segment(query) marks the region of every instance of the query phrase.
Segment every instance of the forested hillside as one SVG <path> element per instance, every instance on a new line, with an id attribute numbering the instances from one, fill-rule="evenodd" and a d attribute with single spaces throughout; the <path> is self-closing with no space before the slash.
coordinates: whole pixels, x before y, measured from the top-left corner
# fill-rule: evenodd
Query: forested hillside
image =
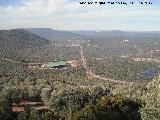
<path id="1" fill-rule="evenodd" d="M 158 33 L 151 35 L 146 35 L 138 33 L 134 40 L 130 37 L 130 33 L 128 39 L 124 38 L 125 33 L 120 31 L 112 31 L 108 33 L 109 37 L 104 31 L 103 36 L 99 35 L 93 39 L 86 38 L 83 40 L 68 40 L 73 34 L 69 32 L 65 33 L 56 33 L 55 41 L 48 40 L 44 39 L 53 32 L 48 34 L 48 31 L 43 29 L 40 33 L 44 33 L 46 35 L 41 34 L 41 37 L 23 29 L 17 29 L 13 30 L 1 30 L 0 33 L 0 120 L 107 120 L 159 120 L 159 105 L 159 92 L 160 80 L 159 76 L 160 68 L 159 55 L 160 57 L 160 43 Z M 43 67 L 46 63 L 55 61 L 67 61 L 66 65 L 63 67 Z M 93 38 L 93 34 L 89 33 L 84 34 L 89 37 Z M 71 65 L 70 63 L 74 63 L 76 60 L 76 64 Z"/>
<path id="2" fill-rule="evenodd" d="M 23 60 L 27 59 L 27 57 L 38 51 L 39 51 L 45 46 L 49 44 L 49 41 L 36 35 L 29 32 L 25 30 L 21 29 L 17 29 L 13 30 L 1 30 L 0 33 L 0 56 L 3 58 L 18 59 Z"/>

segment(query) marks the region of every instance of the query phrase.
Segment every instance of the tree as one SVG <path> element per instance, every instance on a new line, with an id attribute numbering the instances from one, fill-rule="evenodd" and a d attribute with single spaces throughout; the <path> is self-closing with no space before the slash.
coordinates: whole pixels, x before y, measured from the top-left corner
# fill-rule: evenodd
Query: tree
<path id="1" fill-rule="evenodd" d="M 142 120 L 159 120 L 160 118 L 160 76 L 159 78 L 155 78 L 153 81 L 149 82 L 149 83 L 146 87 L 146 92 L 143 97 L 143 98 L 146 102 L 146 105 L 141 109 L 140 110 Z"/>
<path id="2" fill-rule="evenodd" d="M 20 112 L 18 116 L 18 120 L 27 120 L 27 116 L 25 112 Z"/>
<path id="3" fill-rule="evenodd" d="M 40 120 L 39 112 L 35 110 L 33 110 L 30 112 L 29 119 L 27 120 Z"/>
<path id="4" fill-rule="evenodd" d="M 42 120 L 61 120 L 61 117 L 59 115 L 52 111 L 46 111 L 42 113 Z"/>
<path id="5" fill-rule="evenodd" d="M 10 120 L 14 119 L 15 116 L 14 115 L 12 111 L 12 110 L 11 106 L 10 101 L 5 98 L 1 98 L 0 101 L 0 120 Z"/>

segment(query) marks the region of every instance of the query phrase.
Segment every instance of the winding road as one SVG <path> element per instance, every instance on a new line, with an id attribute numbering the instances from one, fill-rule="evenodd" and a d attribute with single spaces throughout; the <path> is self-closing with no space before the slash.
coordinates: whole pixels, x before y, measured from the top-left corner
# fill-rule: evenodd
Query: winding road
<path id="1" fill-rule="evenodd" d="M 94 79 L 92 78 L 104 80 L 112 83 L 125 84 L 129 83 L 133 83 L 135 82 L 130 82 L 118 80 L 116 80 L 109 78 L 103 77 L 99 75 L 94 74 L 91 69 L 88 68 L 84 54 L 82 45 L 78 46 L 80 47 L 81 59 L 82 64 L 85 70 L 86 70 L 86 74 L 89 79 Z"/>

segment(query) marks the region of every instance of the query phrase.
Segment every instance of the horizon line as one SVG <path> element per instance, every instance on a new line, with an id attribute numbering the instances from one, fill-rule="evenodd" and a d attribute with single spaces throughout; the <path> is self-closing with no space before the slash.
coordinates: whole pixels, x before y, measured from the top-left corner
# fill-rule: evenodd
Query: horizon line
<path id="1" fill-rule="evenodd" d="M 0 27 L 0 30 L 8 30 L 23 29 L 50 29 L 60 31 L 70 31 L 68 32 L 75 31 L 87 31 L 98 32 L 102 32 L 107 31 L 105 32 L 110 31 L 114 31 L 129 32 L 160 32 L 160 30 L 153 30 L 155 31 L 151 30 L 153 31 L 145 30 L 125 30 L 121 29 L 123 30 L 116 29 L 106 30 L 108 29 L 104 30 L 104 29 L 101 30 L 97 29 L 99 30 L 93 29 L 95 30 L 87 29 L 89 30 L 85 29 L 87 30 L 79 29 L 72 29 L 74 30 L 66 29 L 56 29 L 49 27 L 26 27 L 22 28 L 13 28 L 1 29 Z"/>

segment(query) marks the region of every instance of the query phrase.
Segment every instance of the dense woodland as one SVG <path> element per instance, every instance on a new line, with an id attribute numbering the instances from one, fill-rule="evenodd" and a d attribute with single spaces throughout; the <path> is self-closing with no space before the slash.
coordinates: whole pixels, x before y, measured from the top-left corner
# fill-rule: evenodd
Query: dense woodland
<path id="1" fill-rule="evenodd" d="M 150 36 L 153 40 L 149 41 L 148 38 L 145 42 L 146 36 L 141 35 L 135 40 L 124 43 L 121 37 L 110 39 L 114 34 L 122 35 L 117 31 L 113 31 L 113 33 L 105 39 L 102 39 L 102 35 L 96 37 L 97 39 L 78 41 L 73 40 L 72 42 L 83 45 L 84 53 L 87 60 L 87 64 L 94 73 L 117 80 L 137 81 L 125 84 L 117 84 L 98 79 L 88 79 L 86 75 L 86 70 L 82 67 L 78 67 L 74 68 L 70 67 L 66 69 L 49 69 L 45 70 L 37 69 L 29 69 L 26 63 L 35 62 L 43 62 L 57 60 L 77 60 L 81 63 L 79 47 L 56 46 L 57 41 L 50 41 L 45 38 L 40 37 L 25 30 L 10 30 L 6 31 L 0 31 L 0 47 L 1 49 L 0 53 L 1 57 L 0 62 L 0 119 L 3 120 L 107 120 L 156 120 L 160 119 L 160 111 L 159 95 L 160 91 L 159 87 L 160 83 L 160 78 L 157 76 L 153 78 L 145 79 L 141 80 L 137 75 L 146 70 L 153 70 L 160 71 L 159 64 L 160 63 L 140 61 L 142 62 L 136 62 L 129 58 L 130 59 L 121 58 L 122 53 L 127 54 L 134 58 L 138 53 L 137 49 L 133 49 L 133 46 L 138 45 L 142 50 L 142 55 L 146 55 L 146 51 L 159 49 L 159 42 L 160 37 L 156 34 L 151 34 Z M 33 102 L 42 101 L 47 108 L 38 110 L 30 105 L 26 105 L 23 112 L 16 112 L 12 111 L 13 103 L 19 103 L 24 100 Z M 63 40 L 58 44 L 69 44 L 70 42 Z M 158 52 L 152 55 L 153 58 L 158 58 L 159 54 Z M 139 41 L 140 37 L 143 41 Z M 94 36 L 90 36 L 91 39 Z M 97 58 L 103 58 L 101 59 L 95 59 Z M 155 43 L 157 44 L 150 44 Z"/>
<path id="2" fill-rule="evenodd" d="M 145 79 L 138 76 L 145 71 L 156 71 L 160 72 L 160 66 L 159 68 L 160 60 L 160 39 L 160 34 L 158 33 L 147 33 L 143 32 L 137 33 L 129 33 L 118 31 L 114 31 L 112 32 L 102 32 L 94 33 L 90 32 L 86 33 L 80 32 L 82 34 L 89 35 L 93 34 L 93 35 L 98 38 L 95 38 L 84 45 L 85 57 L 86 55 L 88 65 L 92 70 L 93 71 L 103 76 L 106 76 L 113 79 L 120 80 L 141 80 Z M 134 61 L 133 57 L 134 58 L 146 59 L 150 59 L 154 60 L 152 62 L 144 61 Z M 121 57 L 121 56 L 125 56 L 126 57 Z M 159 60 L 159 62 L 155 61 Z"/>
<path id="3" fill-rule="evenodd" d="M 154 63 L 138 62 L 132 61 L 134 60 L 127 59 L 116 57 L 112 57 L 110 58 L 102 59 L 98 60 L 94 59 L 88 59 L 89 67 L 98 74 L 105 77 L 105 76 L 109 76 L 107 77 L 117 80 L 122 80 L 133 81 L 137 80 L 139 81 L 150 80 L 148 79 L 150 78 L 146 79 L 140 76 L 140 74 L 147 70 L 151 70 L 160 71 L 159 65 L 158 63 Z"/>

